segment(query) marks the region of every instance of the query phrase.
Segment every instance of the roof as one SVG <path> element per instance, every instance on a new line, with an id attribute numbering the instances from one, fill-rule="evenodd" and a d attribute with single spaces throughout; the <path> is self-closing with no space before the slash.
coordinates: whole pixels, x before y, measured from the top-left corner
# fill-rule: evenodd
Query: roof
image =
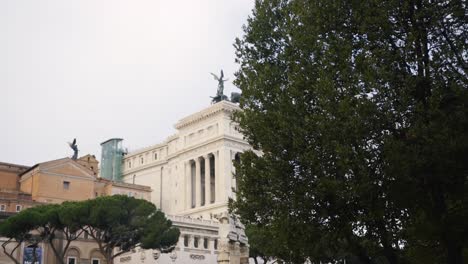
<path id="1" fill-rule="evenodd" d="M 58 159 L 45 162 L 41 163 L 38 163 L 28 169 L 20 174 L 19 176 L 21 177 L 23 175 L 33 170 L 39 166 L 39 165 L 51 163 L 57 161 L 67 159 L 65 158 L 60 158 L 62 159 Z"/>
<path id="2" fill-rule="evenodd" d="M 119 182 L 103 178 L 98 178 L 97 180 L 100 182 L 104 182 L 107 184 L 111 184 L 112 186 L 128 188 L 132 189 L 136 189 L 146 191 L 151 191 L 151 187 L 143 185 L 134 184 L 122 182 Z"/>
<path id="3" fill-rule="evenodd" d="M 120 138 L 112 138 L 110 139 L 109 139 L 101 143 L 100 145 L 102 145 L 110 141 L 117 140 L 117 141 L 121 141 L 124 139 Z"/>
<path id="4" fill-rule="evenodd" d="M 4 170 L 11 171 L 20 172 L 24 170 L 26 170 L 30 168 L 29 166 L 15 164 L 3 162 L 0 162 L 0 170 Z"/>
<path id="5" fill-rule="evenodd" d="M 68 157 L 64 157 L 66 158 L 57 159 L 40 163 L 36 164 L 20 174 L 19 175 L 20 177 L 37 168 L 41 166 L 47 166 L 52 164 L 61 162 L 70 161 L 74 163 L 81 168 L 86 170 L 90 172 L 91 175 L 94 175 L 94 171 L 93 173 L 91 170 L 80 164 L 76 161 Z"/>

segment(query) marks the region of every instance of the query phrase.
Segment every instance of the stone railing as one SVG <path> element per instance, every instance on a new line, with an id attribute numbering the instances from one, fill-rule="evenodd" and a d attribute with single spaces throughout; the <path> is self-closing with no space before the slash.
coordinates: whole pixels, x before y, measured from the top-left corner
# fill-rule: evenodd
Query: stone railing
<path id="1" fill-rule="evenodd" d="M 185 223 L 197 224 L 202 225 L 219 226 L 219 222 L 217 221 L 211 220 L 199 219 L 181 216 L 171 215 L 166 215 L 166 217 L 170 220 L 174 222 Z"/>

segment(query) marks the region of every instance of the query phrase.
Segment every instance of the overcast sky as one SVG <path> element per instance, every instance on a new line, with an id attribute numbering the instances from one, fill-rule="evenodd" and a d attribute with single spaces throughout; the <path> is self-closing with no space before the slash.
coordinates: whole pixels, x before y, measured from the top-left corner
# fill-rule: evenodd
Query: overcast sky
<path id="1" fill-rule="evenodd" d="M 254 5 L 254 0 L 142 0 L 72 1 L 2 0 L 0 7 L 0 161 L 28 165 L 73 155 L 66 142 L 77 138 L 80 156 L 90 153 L 100 158 L 100 143 L 112 137 L 124 137 L 124 145 L 131 150 L 161 142 L 176 131 L 173 126 L 179 119 L 211 105 L 209 96 L 216 94 L 217 84 L 209 72 L 218 73 L 221 67 L 229 80 L 225 85 L 225 95 L 238 90 L 232 85 L 233 74 L 239 66 L 234 63 L 234 39 L 242 35 L 242 28 Z"/>

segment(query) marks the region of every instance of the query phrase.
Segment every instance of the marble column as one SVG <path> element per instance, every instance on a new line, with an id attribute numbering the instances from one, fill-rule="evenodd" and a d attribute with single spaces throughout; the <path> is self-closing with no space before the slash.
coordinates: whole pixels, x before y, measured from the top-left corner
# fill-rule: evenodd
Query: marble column
<path id="1" fill-rule="evenodd" d="M 201 170 L 200 161 L 198 157 L 195 160 L 195 193 L 196 207 L 200 207 L 201 203 Z"/>
<path id="2" fill-rule="evenodd" d="M 211 184 L 210 186 L 211 180 L 211 176 L 210 161 L 210 157 L 209 155 L 205 155 L 204 157 L 205 163 L 205 205 L 208 205 L 211 201 Z"/>
<path id="3" fill-rule="evenodd" d="M 220 155 L 221 150 L 218 150 L 217 152 L 216 150 L 215 163 L 215 202 L 220 202 L 221 200 L 220 196 L 221 192 L 221 178 L 223 174 L 221 171 L 223 165 L 221 160 L 222 156 L 223 155 Z"/>
<path id="4" fill-rule="evenodd" d="M 185 196 L 185 209 L 190 209 L 191 207 L 191 170 L 190 161 L 186 161 L 184 164 L 184 172 Z"/>

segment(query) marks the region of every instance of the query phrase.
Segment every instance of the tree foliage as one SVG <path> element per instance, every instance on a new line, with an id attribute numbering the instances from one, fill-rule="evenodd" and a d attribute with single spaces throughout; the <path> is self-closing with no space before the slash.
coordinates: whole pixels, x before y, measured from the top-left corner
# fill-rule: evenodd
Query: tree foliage
<path id="1" fill-rule="evenodd" d="M 248 225 L 245 229 L 245 233 L 249 240 L 249 257 L 253 259 L 256 264 L 258 263 L 259 257 L 265 264 L 272 259 L 272 256 L 275 256 L 275 251 L 276 249 L 271 242 L 271 238 L 275 234 L 269 233 L 267 229 L 264 229 L 259 226 L 252 225 Z"/>
<path id="2" fill-rule="evenodd" d="M 173 227 L 171 221 L 167 220 L 162 212 L 157 209 L 153 204 L 147 201 L 121 195 L 100 197 L 93 200 L 88 200 L 85 205 L 87 211 L 86 218 L 82 218 L 81 224 L 87 228 L 83 229 L 97 242 L 100 251 L 105 257 L 108 263 L 113 263 L 113 259 L 137 247 L 160 249 L 165 252 L 172 250 L 172 246 L 177 243 L 180 233 L 178 229 Z"/>
<path id="3" fill-rule="evenodd" d="M 20 264 L 15 258 L 14 253 L 24 241 L 29 244 L 48 243 L 60 263 L 64 263 L 65 254 L 72 243 L 85 232 L 97 243 L 99 250 L 106 259 L 107 263 L 113 263 L 114 258 L 139 246 L 148 249 L 159 249 L 163 252 L 170 252 L 178 240 L 180 232 L 177 228 L 173 227 L 171 221 L 167 220 L 164 214 L 148 201 L 120 195 L 114 195 L 78 202 L 65 202 L 59 205 L 55 204 L 43 205 L 27 209 L 9 218 L 0 224 L 0 235 L 9 238 L 2 246 L 5 252 L 15 263 Z M 56 243 L 60 240 L 64 243 Z M 14 245 L 12 248 L 7 245 Z"/>
<path id="4" fill-rule="evenodd" d="M 0 224 L 0 235 L 6 238 L 2 245 L 3 252 L 16 264 L 20 264 L 19 260 L 17 260 L 15 256 L 15 252 L 19 249 L 22 243 L 33 244 L 37 244 L 41 239 L 35 235 L 30 232 L 38 226 L 35 220 L 40 218 L 40 216 L 36 210 L 25 210 L 12 217 L 10 217 Z"/>
<path id="5" fill-rule="evenodd" d="M 240 103 L 242 111 L 235 115 L 248 142 L 263 153 L 245 152 L 237 169 L 238 193 L 232 209 L 248 224 L 259 225 L 273 233 L 277 244 L 275 256 L 288 262 L 349 260 L 361 263 L 428 263 L 463 263 L 462 251 L 468 247 L 468 197 L 468 153 L 467 30 L 465 1 L 396 0 L 382 1 L 345 1 L 266 0 L 257 1 L 253 13 L 244 29 L 245 35 L 235 43 L 237 58 L 240 68 L 236 75 L 236 84 L 244 93 Z"/>

